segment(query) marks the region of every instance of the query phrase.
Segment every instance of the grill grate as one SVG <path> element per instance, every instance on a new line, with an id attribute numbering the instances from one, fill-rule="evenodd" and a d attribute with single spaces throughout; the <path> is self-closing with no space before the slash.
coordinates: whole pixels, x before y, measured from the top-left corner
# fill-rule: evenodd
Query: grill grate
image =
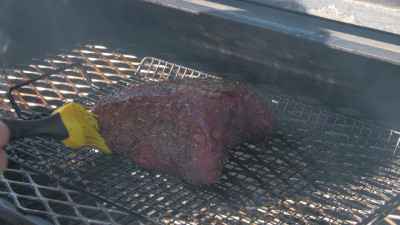
<path id="1" fill-rule="evenodd" d="M 67 189 L 45 178 L 37 173 L 18 168 L 18 165 L 10 165 L 5 173 L 0 175 L 0 197 L 14 203 L 17 208 L 25 214 L 32 215 L 29 222 L 33 224 L 95 224 L 99 225 L 116 224 L 144 224 L 140 219 L 132 217 L 129 214 L 109 205 L 107 202 L 100 202 L 93 198 L 91 198 L 81 192 Z M 2 207 L 6 207 L 4 204 Z"/>
<path id="2" fill-rule="evenodd" d="M 87 148 L 74 150 L 48 140 L 36 137 L 13 142 L 7 148 L 11 160 L 58 181 L 72 185 L 102 200 L 154 221 L 166 224 L 220 224 L 243 223 L 262 224 L 268 222 L 272 224 L 291 223 L 366 223 L 384 215 L 400 200 L 399 168 L 400 164 L 399 147 L 400 133 L 377 126 L 371 123 L 350 118 L 323 108 L 305 104 L 274 91 L 273 101 L 279 121 L 279 130 L 275 138 L 262 147 L 248 142 L 236 147 L 231 153 L 220 180 L 214 184 L 196 188 L 170 176 L 141 169 L 130 160 L 116 155 L 104 155 L 95 150 Z M 195 70 L 150 57 L 140 59 L 134 56 L 113 52 L 102 46 L 87 46 L 81 49 L 62 54 L 47 61 L 55 69 L 72 62 L 80 62 L 92 80 L 99 88 L 90 88 L 77 68 L 65 71 L 67 77 L 60 75 L 41 83 L 53 85 L 55 89 L 45 89 L 61 95 L 53 94 L 56 101 L 52 102 L 46 99 L 49 95 L 32 85 L 15 93 L 18 105 L 27 112 L 43 113 L 68 101 L 74 100 L 90 108 L 100 99 L 114 90 L 148 81 L 155 81 L 181 77 L 204 77 L 211 76 Z M 36 64 L 27 69 L 2 75 L 9 85 L 27 79 L 27 74 L 40 75 L 36 68 L 44 68 L 43 64 Z M 6 110 L 13 111 L 7 99 L 3 98 L 1 102 Z M 47 101 L 33 104 L 31 99 L 43 99 Z M 74 82 L 80 82 L 81 87 Z"/>

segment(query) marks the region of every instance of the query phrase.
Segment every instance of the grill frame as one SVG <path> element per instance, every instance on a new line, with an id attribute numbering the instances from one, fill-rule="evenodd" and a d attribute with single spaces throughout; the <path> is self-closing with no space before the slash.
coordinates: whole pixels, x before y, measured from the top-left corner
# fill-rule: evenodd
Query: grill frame
<path id="1" fill-rule="evenodd" d="M 287 145 L 291 145 L 302 139 L 301 133 L 307 134 L 308 141 L 312 140 L 316 141 L 320 138 L 321 143 L 315 142 L 313 145 L 329 149 L 333 149 L 341 147 L 340 145 L 353 145 L 359 152 L 366 151 L 378 151 L 385 152 L 391 156 L 397 157 L 399 144 L 396 138 L 400 135 L 393 130 L 389 130 L 375 125 L 371 123 L 352 118 L 335 113 L 328 109 L 324 109 L 319 106 L 314 106 L 306 104 L 287 96 L 278 90 L 271 91 L 271 87 L 264 87 L 261 88 L 266 88 L 274 94 L 274 98 L 281 124 L 286 123 L 290 123 L 292 128 L 295 127 L 298 129 L 297 133 L 290 129 L 286 129 L 285 132 L 277 135 L 281 135 L 279 139 L 285 139 L 290 141 L 283 142 Z M 127 207 L 128 203 L 132 203 L 133 201 L 121 204 L 121 198 L 126 197 L 127 194 L 117 197 L 111 195 L 110 193 L 119 191 L 117 190 L 110 190 L 110 187 L 104 187 L 104 190 L 96 190 L 96 184 L 101 186 L 101 182 L 95 181 L 85 182 L 84 179 L 80 180 L 77 180 L 76 172 L 85 166 L 89 168 L 84 170 L 87 173 L 85 177 L 80 173 L 77 174 L 85 178 L 89 177 L 101 171 L 106 178 L 108 173 L 103 171 L 109 170 L 108 166 L 113 165 L 108 163 L 111 160 L 120 159 L 116 156 L 104 156 L 94 153 L 92 149 L 71 150 L 51 142 L 52 147 L 60 148 L 63 155 L 60 159 L 65 157 L 70 159 L 70 161 L 79 161 L 83 162 L 87 161 L 86 165 L 77 166 L 78 170 L 69 169 L 65 169 L 67 167 L 71 167 L 75 166 L 74 163 L 69 163 L 72 165 L 65 165 L 63 173 L 63 169 L 57 170 L 49 175 L 49 171 L 43 163 L 37 163 L 22 162 L 21 159 L 25 157 L 20 154 L 31 154 L 31 157 L 35 157 L 35 151 L 25 151 L 33 146 L 39 146 L 38 148 L 46 149 L 46 151 L 41 151 L 41 154 L 50 158 L 52 157 L 50 153 L 55 154 L 60 154 L 46 146 L 47 140 L 39 138 L 34 138 L 12 143 L 7 149 L 9 153 L 20 152 L 19 157 L 10 157 L 11 160 L 24 165 L 24 166 L 49 176 L 65 184 L 72 183 L 76 186 L 80 186 L 82 190 L 103 200 L 114 204 L 126 210 L 131 210 L 132 213 L 141 214 L 145 214 L 151 212 L 151 207 L 159 203 L 156 201 L 143 209 L 141 207 L 132 210 L 131 206 Z M 165 68 L 170 68 L 170 71 L 191 71 L 190 74 L 197 72 L 189 68 L 169 63 L 165 61 L 156 59 L 151 57 L 143 58 L 137 68 L 138 72 L 136 77 L 123 78 L 113 84 L 102 85 L 98 90 L 103 93 L 106 89 L 109 93 L 116 89 L 131 85 L 140 84 L 142 80 L 139 79 L 152 80 L 157 73 L 160 72 L 159 68 L 162 68 L 161 73 L 165 73 L 169 76 L 173 73 L 171 72 L 165 72 Z M 224 196 L 227 187 L 220 182 L 216 185 L 208 185 L 199 191 L 194 189 L 189 185 L 182 183 L 175 178 L 168 176 L 147 171 L 136 167 L 126 160 L 121 160 L 128 166 L 120 168 L 132 168 L 137 169 L 136 173 L 141 175 L 134 175 L 136 176 L 145 178 L 150 176 L 158 178 L 156 184 L 159 186 L 169 182 L 170 187 L 161 190 L 159 194 L 170 190 L 169 198 L 174 189 L 180 190 L 184 190 L 187 192 L 192 192 L 198 194 L 195 196 L 203 196 L 203 200 L 208 197 L 211 199 L 218 199 L 218 195 Z M 264 192 L 271 194 L 270 198 L 277 200 L 278 205 L 271 204 L 270 207 L 287 207 L 288 212 L 283 211 L 274 213 L 281 216 L 281 221 L 276 222 L 293 222 L 297 221 L 295 216 L 300 214 L 290 211 L 290 207 L 302 207 L 304 208 L 311 207 L 311 203 L 305 206 L 290 199 L 283 200 L 285 195 L 279 193 L 268 192 Z M 235 160 L 240 162 L 249 161 L 257 161 L 257 157 L 253 155 L 246 155 L 245 148 L 257 156 L 263 155 L 263 152 L 249 144 L 239 147 L 238 152 L 241 152 L 241 155 L 231 154 L 229 160 L 234 165 L 229 165 L 233 168 L 239 168 L 241 163 L 235 163 Z M 221 219 L 212 221 L 213 216 L 207 215 L 199 215 L 200 219 L 192 219 L 192 222 L 206 223 L 215 222 L 223 222 L 227 223 L 232 222 L 247 222 L 245 217 L 241 218 L 233 213 L 233 215 L 223 218 L 219 216 Z M 285 154 L 281 153 L 278 148 L 278 151 L 271 151 L 269 157 L 277 157 L 270 162 L 276 166 L 278 166 L 280 160 L 288 171 L 290 165 L 289 160 L 299 160 L 294 157 L 285 158 Z M 146 217 L 154 221 L 169 223 L 178 222 L 183 218 L 188 218 L 190 222 L 190 217 L 183 215 L 177 217 L 176 215 L 168 215 L 173 218 L 168 222 L 166 222 L 161 219 L 154 219 L 154 213 Z M 76 102 L 83 104 L 89 108 L 94 105 L 93 104 L 90 93 Z M 136 192 L 145 196 L 146 190 L 134 183 L 140 181 L 136 180 L 128 182 L 130 186 L 136 187 L 132 193 Z M 246 188 L 240 189 L 240 187 L 244 185 L 236 184 L 239 189 L 233 192 L 230 197 L 225 196 L 228 199 L 235 195 L 245 195 L 249 194 Z M 333 155 L 332 160 L 338 165 L 352 161 L 348 158 L 340 159 L 340 157 Z M 223 211 L 227 209 L 221 209 L 217 206 L 213 206 L 208 203 L 203 201 L 198 205 L 208 208 L 221 210 Z M 359 222 L 363 222 L 361 223 L 372 221 L 377 218 L 372 213 L 368 216 L 364 217 Z M 281 181 L 281 183 L 287 182 L 298 183 L 295 176 L 288 176 Z M 292 195 L 311 194 L 309 193 L 297 193 L 290 190 L 287 186 L 285 190 L 280 190 L 288 194 L 292 193 Z M 161 67 L 157 66 L 153 66 L 155 62 L 170 64 L 170 66 Z M 230 179 L 236 180 L 235 176 L 229 176 L 222 180 L 228 184 L 231 180 Z M 92 49 L 95 54 L 99 54 L 99 49 L 94 46 L 89 46 L 89 49 Z M 398 195 L 396 196 L 385 202 L 399 202 Z M 248 206 L 254 208 L 249 210 L 249 215 L 258 215 L 253 206 Z M 144 187 L 152 187 L 148 185 L 155 181 L 153 180 L 142 183 Z M 101 162 L 100 168 L 98 164 L 92 167 L 89 162 L 93 162 L 95 161 Z M 70 173 L 74 175 L 57 177 L 57 173 L 64 174 Z M 104 182 L 110 182 L 110 185 L 117 185 L 116 181 L 104 180 Z M 328 222 L 346 222 L 342 219 L 336 220 L 332 219 L 332 221 L 325 221 Z M 187 195 L 182 194 L 181 199 L 189 201 Z M 154 71 L 153 73 L 141 73 L 141 70 Z M 225 171 L 225 175 L 229 174 L 229 172 L 237 173 L 236 170 Z M 216 190 L 217 195 L 210 194 L 208 191 L 212 192 L 213 188 Z M 323 157 L 330 154 L 322 152 L 318 154 Z M 126 172 L 118 175 L 123 175 L 128 177 L 132 175 Z M 308 218 L 308 222 L 315 222 L 310 215 Z M 241 174 L 246 178 L 253 178 L 248 174 L 244 173 L 245 175 Z M 289 149 L 286 153 L 290 153 L 296 155 L 294 151 Z M 92 65 L 88 62 L 85 66 L 89 65 L 98 69 L 96 65 Z M 351 168 L 356 164 L 350 165 L 343 168 Z M 307 151 L 307 147 L 306 149 L 294 149 L 300 151 Z M 363 168 L 354 167 L 362 172 Z M 275 220 L 274 216 L 270 216 L 271 221 Z M 207 75 L 198 71 L 199 75 Z M 314 124 L 312 118 L 317 118 Z M 324 202 L 324 198 L 319 199 L 319 201 Z M 318 210 L 313 212 L 313 213 L 318 215 Z M 173 70 L 174 67 L 178 67 L 178 70 Z M 161 200 L 162 204 L 168 202 Z M 274 177 L 269 177 L 273 180 L 277 178 Z M 274 139 L 270 143 L 270 145 L 274 143 Z M 373 159 L 377 158 L 376 156 L 372 155 Z M 230 207 L 229 202 L 228 205 L 222 207 Z M 145 205 L 147 204 L 143 202 L 138 202 Z M 85 59 L 91 61 L 87 56 Z M 274 169 L 279 172 L 278 167 Z M 95 177 L 101 178 L 101 176 L 97 175 Z M 352 135 L 348 135 L 349 130 Z M 359 199 L 363 201 L 368 201 L 364 199 Z M 181 206 L 177 208 L 183 210 Z M 385 214 L 382 210 L 381 215 Z M 282 126 L 286 128 L 287 124 Z M 312 158 L 312 155 L 307 155 L 311 158 Z M 328 161 L 321 163 L 330 163 Z M 329 174 L 329 171 L 324 171 L 328 174 Z M 290 217 L 290 212 L 292 213 L 292 217 Z M 249 221 L 253 223 L 258 221 Z M 393 146 L 393 150 L 389 148 Z M 16 156 L 14 153 L 10 155 Z M 291 175 L 299 175 L 295 173 Z M 324 185 L 320 181 L 320 185 Z M 391 210 L 388 206 L 387 210 Z M 285 214 L 289 212 L 289 216 Z M 95 185 L 90 187 L 90 184 Z M 382 208 L 377 207 L 377 209 L 382 209 Z M 113 172 L 117 171 L 115 168 Z M 324 168 L 321 164 L 320 167 Z M 50 165 L 52 162 L 48 162 Z M 340 140 L 343 142 L 338 142 Z M 349 178 L 345 176 L 344 178 Z M 217 214 L 214 218 L 218 216 Z"/>

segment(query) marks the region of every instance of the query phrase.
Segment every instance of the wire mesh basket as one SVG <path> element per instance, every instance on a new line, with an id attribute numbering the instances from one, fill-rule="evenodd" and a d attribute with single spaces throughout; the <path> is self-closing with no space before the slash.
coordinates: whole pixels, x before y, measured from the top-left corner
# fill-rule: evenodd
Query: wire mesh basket
<path id="1" fill-rule="evenodd" d="M 144 169 L 136 165 L 129 159 L 116 155 L 103 155 L 94 149 L 86 148 L 73 150 L 51 140 L 36 137 L 16 141 L 6 146 L 11 160 L 30 170 L 62 183 L 70 185 L 123 210 L 162 224 L 230 224 L 234 223 L 253 224 L 320 223 L 333 224 L 345 223 L 350 224 L 374 222 L 391 211 L 400 200 L 399 168 L 400 164 L 399 149 L 400 133 L 368 122 L 342 115 L 322 106 L 307 104 L 288 96 L 271 86 L 259 85 L 271 92 L 279 124 L 278 133 L 264 147 L 250 143 L 244 143 L 232 149 L 219 181 L 213 184 L 194 187 L 174 177 Z M 79 63 L 81 67 L 72 67 L 13 91 L 15 104 L 27 118 L 43 115 L 66 102 L 75 101 L 91 109 L 100 99 L 116 90 L 129 86 L 174 78 L 219 77 L 151 57 L 141 59 L 133 55 L 114 52 L 103 46 L 89 45 L 57 56 L 24 69 L 9 72 L 2 75 L 2 79 L 9 84 L 1 87 L 4 96 L 0 101 L 5 111 L 11 114 L 15 111 L 10 100 L 6 96 L 7 87 L 39 76 L 73 63 Z M 90 80 L 85 77 L 85 72 Z"/>

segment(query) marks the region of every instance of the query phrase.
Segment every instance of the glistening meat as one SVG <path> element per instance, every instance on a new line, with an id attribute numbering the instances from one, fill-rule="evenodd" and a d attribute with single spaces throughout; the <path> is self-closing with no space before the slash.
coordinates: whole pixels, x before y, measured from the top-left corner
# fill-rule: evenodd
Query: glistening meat
<path id="1" fill-rule="evenodd" d="M 224 80 L 185 79 L 162 82 L 153 82 L 138 86 L 130 87 L 115 93 L 105 99 L 95 108 L 94 113 L 98 115 L 99 124 L 101 132 L 111 150 L 132 158 L 135 163 L 151 170 L 167 173 L 179 177 L 192 184 L 197 185 L 214 182 L 218 179 L 230 148 L 246 141 L 264 144 L 275 133 L 275 120 L 271 113 L 271 102 L 268 94 L 252 85 Z"/>

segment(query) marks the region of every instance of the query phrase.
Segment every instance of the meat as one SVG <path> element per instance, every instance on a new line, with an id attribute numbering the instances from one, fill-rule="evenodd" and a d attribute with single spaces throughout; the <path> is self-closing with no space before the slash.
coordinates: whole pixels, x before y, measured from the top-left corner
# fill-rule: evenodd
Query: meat
<path id="1" fill-rule="evenodd" d="M 269 109 L 271 102 L 268 94 L 252 85 L 223 80 L 185 79 L 181 80 L 148 83 L 140 86 L 130 87 L 115 93 L 103 100 L 93 111 L 98 116 L 100 131 L 111 150 L 132 158 L 135 163 L 151 170 L 167 173 L 179 177 L 192 184 L 199 185 L 213 182 L 218 179 L 230 148 L 245 141 L 264 143 L 275 133 L 275 121 Z"/>

